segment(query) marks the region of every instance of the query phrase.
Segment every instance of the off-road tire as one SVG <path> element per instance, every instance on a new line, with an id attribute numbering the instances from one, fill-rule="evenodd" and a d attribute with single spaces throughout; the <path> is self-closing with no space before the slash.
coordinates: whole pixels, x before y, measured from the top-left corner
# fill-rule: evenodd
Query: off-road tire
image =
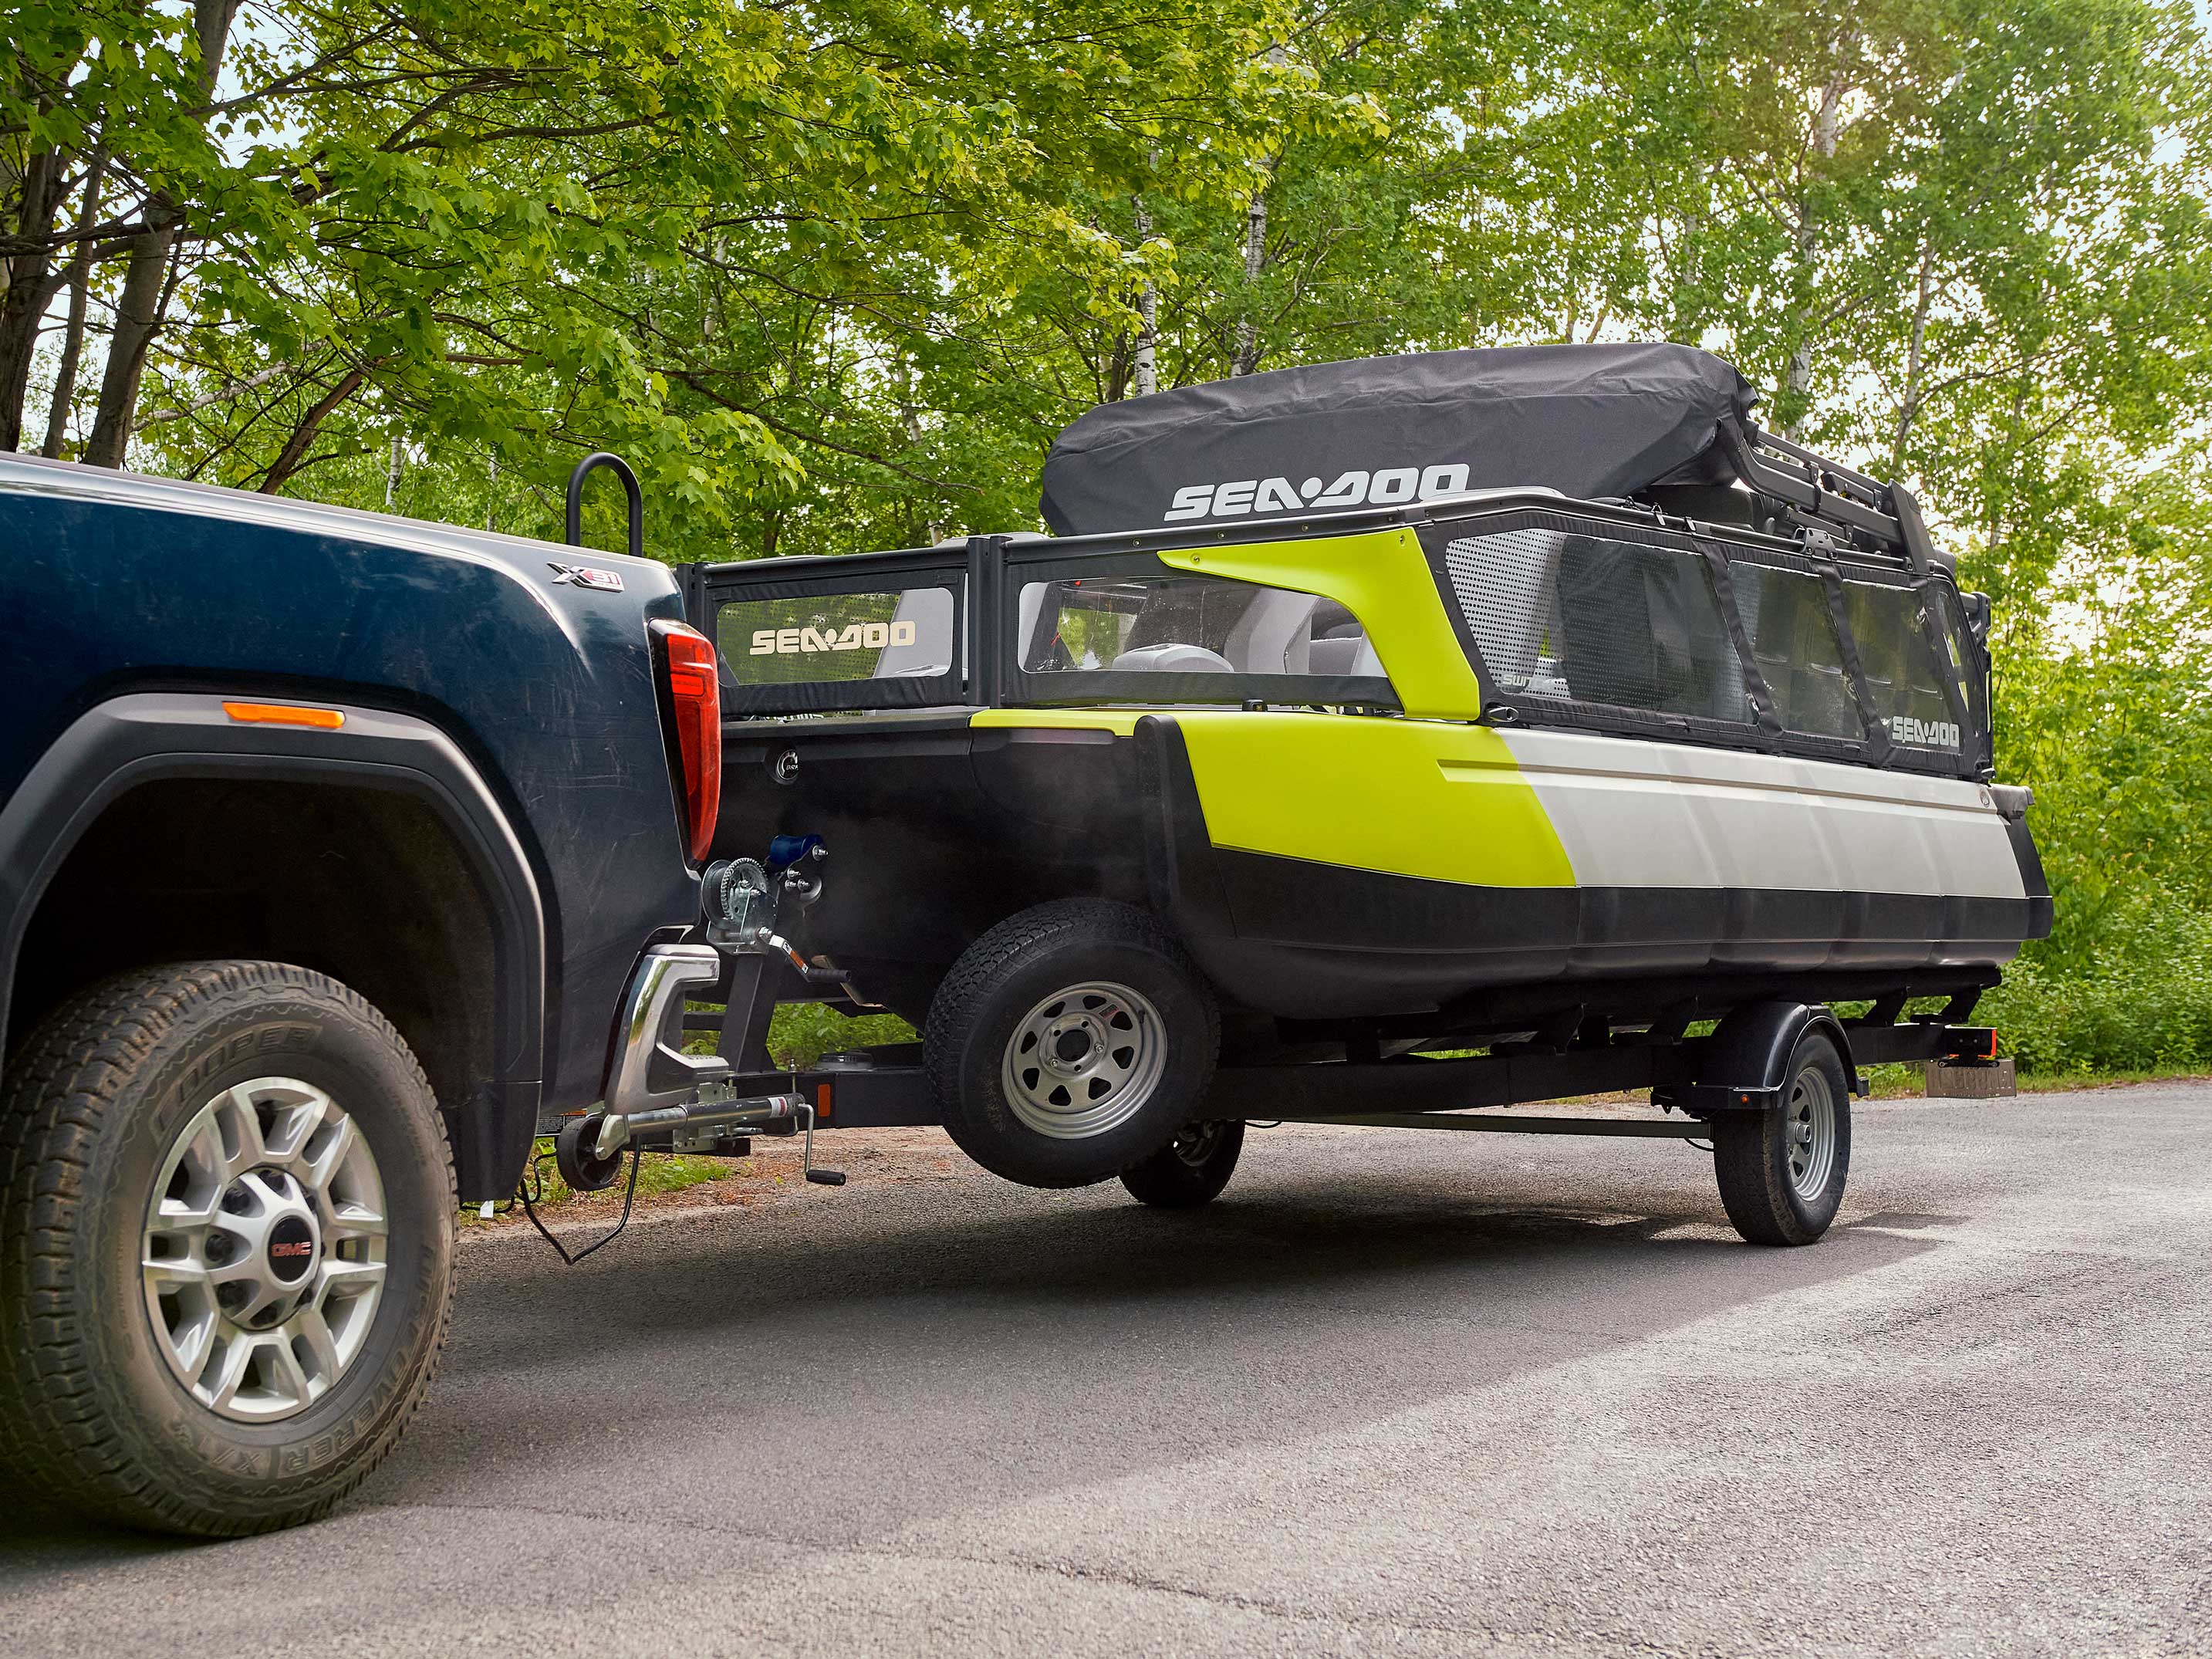
<path id="1" fill-rule="evenodd" d="M 1207 982 L 1167 929 L 1148 912 L 1104 900 L 1079 899 L 1048 902 L 1011 917 L 987 932 L 958 959 L 936 993 L 925 1028 L 925 1062 L 932 1090 L 949 1135 L 976 1164 L 1006 1179 L 1038 1188 L 1072 1188 L 1109 1179 L 1160 1150 L 1194 1115 L 1210 1085 L 1219 1045 L 1218 1008 Z M 1158 1016 L 1164 1045 L 1159 1076 L 1127 1120 L 1081 1138 L 1054 1138 L 1024 1124 L 1010 1103 L 1001 1073 L 1024 1016 L 1059 990 L 1091 981 L 1127 986 L 1146 999 Z"/>
<path id="2" fill-rule="evenodd" d="M 1187 1125 L 1167 1146 L 1121 1172 L 1121 1181 L 1130 1194 L 1149 1206 L 1186 1210 L 1207 1205 L 1225 1188 L 1237 1166 L 1244 1139 L 1244 1123 L 1239 1120 L 1216 1120 Z"/>
<path id="3" fill-rule="evenodd" d="M 1850 1089 L 1841 1059 L 1830 1038 L 1814 1032 L 1802 1038 L 1791 1055 L 1781 1108 L 1753 1113 L 1720 1114 L 1712 1120 L 1715 1170 L 1721 1196 L 1731 1223 L 1747 1243 L 1771 1246 L 1801 1246 L 1816 1242 L 1827 1230 L 1839 1209 L 1847 1179 L 1850 1146 Z M 1810 1073 L 1826 1085 L 1834 1114 L 1834 1150 L 1825 1182 L 1815 1194 L 1800 1194 L 1790 1171 L 1791 1100 L 1800 1081 Z"/>
<path id="4" fill-rule="evenodd" d="M 24 1042 L 0 1088 L 0 1467 L 13 1490 L 44 1493 L 97 1519 L 209 1538 L 251 1534 L 316 1519 L 337 1506 L 390 1450 L 425 1395 L 448 1330 L 457 1207 L 452 1158 L 431 1090 L 405 1042 L 374 1008 L 337 981 L 299 967 L 256 961 L 209 961 L 137 970 L 101 983 L 61 1006 Z M 203 1407 L 173 1374 L 155 1343 L 138 1265 L 151 1188 L 171 1140 L 205 1103 L 236 1084 L 275 1074 L 297 1078 L 340 1100 L 377 1162 L 388 1224 L 386 1281 L 359 1354 L 322 1396 L 282 1421 L 241 1423 Z"/>

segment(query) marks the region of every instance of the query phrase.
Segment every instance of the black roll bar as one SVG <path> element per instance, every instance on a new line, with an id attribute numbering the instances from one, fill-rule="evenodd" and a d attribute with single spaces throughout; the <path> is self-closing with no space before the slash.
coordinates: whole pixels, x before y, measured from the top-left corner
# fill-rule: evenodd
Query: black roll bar
<path id="1" fill-rule="evenodd" d="M 566 542 L 571 546 L 582 546 L 580 519 L 583 485 L 590 472 L 603 466 L 613 470 L 626 489 L 629 509 L 629 553 L 635 557 L 644 557 L 642 491 L 633 471 L 621 458 L 609 452 L 595 452 L 585 457 L 574 469 L 568 483 L 566 503 Z"/>

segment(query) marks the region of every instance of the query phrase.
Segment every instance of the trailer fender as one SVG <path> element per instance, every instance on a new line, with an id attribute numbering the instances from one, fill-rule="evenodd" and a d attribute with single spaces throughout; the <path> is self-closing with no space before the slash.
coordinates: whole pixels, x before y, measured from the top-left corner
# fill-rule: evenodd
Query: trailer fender
<path id="1" fill-rule="evenodd" d="M 1817 1031 L 1834 1045 L 1847 1076 L 1863 1093 L 1847 1034 L 1840 1022 L 1826 1006 L 1782 1000 L 1771 1000 L 1746 1005 L 1731 1012 L 1701 1045 L 1692 1067 L 1692 1081 L 1666 1091 L 1668 1103 L 1697 1116 L 1727 1111 L 1765 1110 L 1779 1108 L 1791 1083 L 1791 1060 L 1802 1038 Z"/>

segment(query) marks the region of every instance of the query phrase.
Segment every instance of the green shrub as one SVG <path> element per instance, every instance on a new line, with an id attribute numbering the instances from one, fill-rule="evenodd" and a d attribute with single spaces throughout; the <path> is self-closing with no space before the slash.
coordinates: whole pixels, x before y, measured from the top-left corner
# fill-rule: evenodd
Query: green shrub
<path id="1" fill-rule="evenodd" d="M 2007 970 L 2005 983 L 1984 999 L 1974 1018 L 1996 1026 L 2002 1044 L 2025 1072 L 2053 1074 L 2212 1068 L 2212 917 L 2193 909 L 2142 902 L 2104 919 L 2094 941 L 2080 941 L 2063 956 L 2033 948 Z"/>
<path id="2" fill-rule="evenodd" d="M 802 1068 L 811 1066 L 823 1054 L 875 1045 L 918 1041 L 918 1036 L 906 1022 L 894 1014 L 846 1017 L 819 1003 L 781 1004 L 772 1021 L 767 1046 L 773 1060 L 780 1066 Z"/>

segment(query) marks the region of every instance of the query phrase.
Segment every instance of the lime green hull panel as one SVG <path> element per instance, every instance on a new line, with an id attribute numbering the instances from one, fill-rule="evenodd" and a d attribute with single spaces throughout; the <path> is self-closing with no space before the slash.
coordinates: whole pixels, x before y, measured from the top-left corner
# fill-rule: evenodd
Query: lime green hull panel
<path id="1" fill-rule="evenodd" d="M 1173 717 L 1183 735 L 1210 839 L 1217 848 L 1467 885 L 1517 888 L 1571 887 L 1575 873 L 1542 805 L 1497 732 L 1477 726 L 1288 712 L 1178 711 Z"/>

